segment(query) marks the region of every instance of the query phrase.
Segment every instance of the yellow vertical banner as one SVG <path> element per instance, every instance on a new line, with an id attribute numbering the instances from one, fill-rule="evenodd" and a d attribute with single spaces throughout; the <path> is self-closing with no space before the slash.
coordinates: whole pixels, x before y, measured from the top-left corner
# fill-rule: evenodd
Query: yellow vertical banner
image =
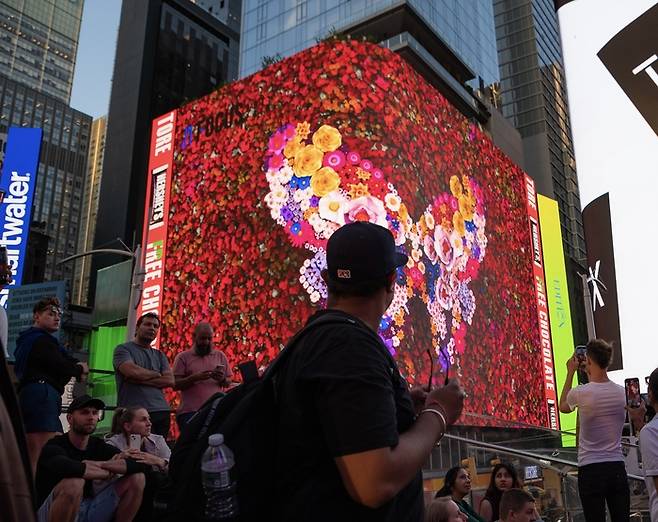
<path id="1" fill-rule="evenodd" d="M 546 287 L 557 389 L 559 394 L 566 378 L 566 362 L 574 354 L 574 345 L 567 279 L 558 206 L 557 201 L 538 194 L 538 205 Z M 560 414 L 560 425 L 562 430 L 575 433 L 576 427 L 576 414 Z M 566 446 L 575 446 L 575 437 L 565 435 L 562 442 Z"/>

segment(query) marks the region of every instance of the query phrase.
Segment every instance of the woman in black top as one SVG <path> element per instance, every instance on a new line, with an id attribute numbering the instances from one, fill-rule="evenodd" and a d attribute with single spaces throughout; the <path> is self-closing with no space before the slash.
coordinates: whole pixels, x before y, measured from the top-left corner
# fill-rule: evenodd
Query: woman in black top
<path id="1" fill-rule="evenodd" d="M 82 381 L 87 378 L 88 368 L 86 364 L 79 362 L 68 354 L 53 334 L 59 329 L 61 313 L 59 299 L 52 297 L 40 300 L 34 307 L 34 325 L 19 336 L 15 353 L 16 364 L 15 369 L 19 384 L 19 402 L 24 422 L 32 470 L 34 474 L 40 452 L 47 441 L 58 433 L 63 431 L 59 416 L 61 412 L 61 397 L 65 386 L 73 376 Z"/>
<path id="2" fill-rule="evenodd" d="M 488 488 L 480 504 L 479 515 L 485 522 L 494 522 L 500 519 L 499 512 L 500 502 L 503 492 L 512 488 L 522 488 L 522 485 L 518 478 L 517 472 L 511 464 L 503 463 L 499 463 L 493 469 Z"/>
<path id="3" fill-rule="evenodd" d="M 471 492 L 471 480 L 468 471 L 460 466 L 456 466 L 448 470 L 444 479 L 444 485 L 437 493 L 435 498 L 446 497 L 451 497 L 458 507 L 461 512 L 465 515 L 468 522 L 485 522 L 477 514 L 473 508 L 466 502 L 465 497 Z"/>

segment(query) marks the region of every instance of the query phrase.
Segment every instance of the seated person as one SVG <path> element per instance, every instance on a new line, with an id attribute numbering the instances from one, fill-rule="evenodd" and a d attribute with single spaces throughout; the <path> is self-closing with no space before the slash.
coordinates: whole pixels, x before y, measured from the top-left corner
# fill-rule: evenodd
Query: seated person
<path id="1" fill-rule="evenodd" d="M 110 438 L 105 439 L 107 443 L 112 445 L 139 462 L 150 465 L 157 471 L 166 472 L 171 452 L 164 437 L 151 433 L 152 423 L 148 412 L 144 407 L 118 407 L 115 411 L 112 422 Z M 131 446 L 131 435 L 136 436 L 140 442 L 138 448 Z"/>
<path id="2" fill-rule="evenodd" d="M 129 458 L 122 457 L 119 450 L 100 439 L 89 436 L 95 431 L 99 418 L 99 410 L 106 408 L 102 401 L 84 395 L 73 400 L 68 409 L 67 419 L 71 429 L 65 434 L 56 436 L 48 441 L 41 452 L 37 465 L 36 482 L 37 497 L 40 507 L 37 514 L 39 521 L 76 522 L 101 522 L 113 520 L 120 522 L 133 520 L 141 503 L 145 480 L 143 472 L 148 470 L 148 466 Z M 113 481 L 118 473 L 125 476 Z"/>
<path id="3" fill-rule="evenodd" d="M 152 423 L 148 412 L 144 407 L 138 406 L 134 407 L 118 407 L 113 417 L 110 437 L 105 441 L 121 450 L 123 456 L 134 459 L 140 463 L 148 465 L 151 469 L 145 476 L 146 480 L 143 495 L 142 504 L 135 518 L 136 522 L 144 522 L 153 520 L 154 502 L 155 496 L 159 488 L 165 483 L 171 451 L 163 436 L 151 433 Z"/>
<path id="4" fill-rule="evenodd" d="M 517 488 L 512 488 L 506 490 L 502 495 L 500 502 L 500 522 L 540 522 L 540 518 L 536 509 L 535 501 L 531 494 L 524 490 Z"/>

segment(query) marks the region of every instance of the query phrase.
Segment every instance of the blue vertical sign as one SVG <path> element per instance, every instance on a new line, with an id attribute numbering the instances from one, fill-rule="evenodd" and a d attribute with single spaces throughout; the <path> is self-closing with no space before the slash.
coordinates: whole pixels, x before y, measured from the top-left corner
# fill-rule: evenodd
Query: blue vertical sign
<path id="1" fill-rule="evenodd" d="M 42 135 L 42 130 L 34 128 L 10 127 L 8 133 L 6 150 L 0 183 L 0 190 L 3 194 L 3 198 L 0 204 L 0 246 L 5 246 L 7 250 L 7 258 L 12 270 L 12 282 L 10 286 L 21 286 L 28 237 L 31 220 L 32 204 L 40 151 Z M 6 307 L 9 287 L 0 289 L 0 306 Z"/>

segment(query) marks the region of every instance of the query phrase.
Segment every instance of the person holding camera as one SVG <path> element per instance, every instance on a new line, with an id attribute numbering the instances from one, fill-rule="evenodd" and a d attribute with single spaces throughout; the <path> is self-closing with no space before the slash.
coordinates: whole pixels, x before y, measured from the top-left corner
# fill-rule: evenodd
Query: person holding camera
<path id="1" fill-rule="evenodd" d="M 211 396 L 227 388 L 230 384 L 233 375 L 226 355 L 221 351 L 213 348 L 213 337 L 214 333 L 211 325 L 206 322 L 199 322 L 194 331 L 194 345 L 189 349 L 178 354 L 174 359 L 173 370 L 175 381 L 174 390 L 181 390 L 181 401 L 176 418 L 180 430 L 206 401 Z"/>
<path id="2" fill-rule="evenodd" d="M 658 414 L 646 424 L 645 419 L 647 412 L 647 405 L 643 401 L 639 407 L 635 408 L 628 407 L 629 415 L 639 439 L 640 449 L 642 457 L 642 465 L 649 498 L 649 507 L 651 522 L 658 522 Z M 655 368 L 647 380 L 647 403 L 654 411 L 658 411 L 658 368 Z"/>
<path id="3" fill-rule="evenodd" d="M 578 408 L 580 424 L 578 452 L 578 489 L 586 522 L 599 522 L 605 519 L 606 503 L 610 514 L 612 522 L 628 522 L 630 515 L 630 494 L 621 443 L 622 431 L 626 416 L 626 401 L 624 388 L 611 381 L 608 377 L 607 370 L 612 360 L 612 346 L 605 341 L 599 339 L 589 340 L 586 349 L 586 355 L 584 365 L 589 381 L 572 389 L 573 376 L 582 364 L 575 355 L 567 361 L 567 377 L 560 397 L 559 408 L 562 413 L 569 413 Z"/>

